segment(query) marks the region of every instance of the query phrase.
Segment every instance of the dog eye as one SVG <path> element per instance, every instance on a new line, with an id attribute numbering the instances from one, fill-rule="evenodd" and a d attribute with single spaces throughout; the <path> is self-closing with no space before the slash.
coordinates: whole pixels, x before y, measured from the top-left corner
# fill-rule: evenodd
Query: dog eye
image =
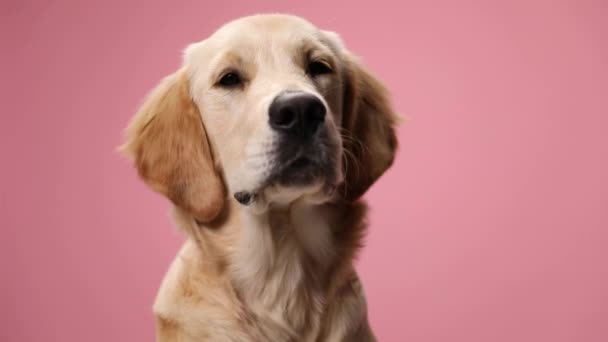
<path id="1" fill-rule="evenodd" d="M 308 66 L 307 72 L 310 76 L 314 77 L 319 75 L 332 73 L 333 70 L 331 68 L 327 63 L 319 61 L 312 61 Z"/>
<path id="2" fill-rule="evenodd" d="M 219 80 L 219 85 L 226 87 L 232 87 L 238 85 L 242 83 L 240 76 L 237 73 L 231 72 L 226 74 Z"/>

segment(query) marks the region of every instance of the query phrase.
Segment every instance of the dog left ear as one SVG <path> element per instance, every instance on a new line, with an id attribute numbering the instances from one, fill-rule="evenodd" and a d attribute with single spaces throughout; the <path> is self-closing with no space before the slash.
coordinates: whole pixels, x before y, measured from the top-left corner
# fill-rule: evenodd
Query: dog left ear
<path id="1" fill-rule="evenodd" d="M 136 114 L 127 129 L 127 141 L 120 149 L 133 159 L 140 175 L 148 185 L 171 200 L 175 205 L 185 210 L 204 223 L 214 219 L 222 210 L 225 198 L 225 191 L 222 179 L 213 160 L 212 152 L 199 110 L 191 97 L 187 72 L 182 69 L 164 79 L 152 92 Z"/>
<path id="2" fill-rule="evenodd" d="M 363 67 L 361 63 L 348 53 L 345 53 L 344 88 L 344 97 L 342 126 L 345 137 L 343 141 L 345 163 L 345 183 L 342 189 L 343 197 L 350 201 L 356 200 L 363 195 L 376 180 L 391 166 L 395 156 L 397 145 L 395 126 L 399 120 L 390 103 L 388 92 L 381 82 Z"/>

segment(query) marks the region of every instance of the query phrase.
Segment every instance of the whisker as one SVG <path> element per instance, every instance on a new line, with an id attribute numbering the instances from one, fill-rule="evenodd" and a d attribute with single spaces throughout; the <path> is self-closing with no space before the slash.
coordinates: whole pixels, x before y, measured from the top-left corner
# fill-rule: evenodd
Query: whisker
<path id="1" fill-rule="evenodd" d="M 346 149 L 344 149 L 343 152 L 345 156 L 345 160 L 347 161 L 347 166 L 350 165 L 354 168 L 355 176 L 359 176 L 360 174 L 360 169 L 361 165 L 356 157 L 353 153 L 353 152 Z M 348 163 L 348 159 L 350 158 L 351 160 L 349 165 Z"/>

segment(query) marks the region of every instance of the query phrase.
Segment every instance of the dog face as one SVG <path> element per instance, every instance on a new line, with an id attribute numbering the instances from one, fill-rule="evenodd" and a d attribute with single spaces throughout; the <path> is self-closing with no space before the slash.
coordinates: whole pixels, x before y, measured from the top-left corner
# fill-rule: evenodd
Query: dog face
<path id="1" fill-rule="evenodd" d="M 344 48 L 335 34 L 322 31 L 300 18 L 282 15 L 262 15 L 239 19 L 224 26 L 204 41 L 193 44 L 186 49 L 184 66 L 164 81 L 150 96 L 136 115 L 127 131 L 128 139 L 123 148 L 135 161 L 142 178 L 155 189 L 168 197 L 177 205 L 193 213 L 200 221 L 212 220 L 221 210 L 227 191 L 244 204 L 254 201 L 286 204 L 298 198 L 308 198 L 312 201 L 322 202 L 337 198 L 356 200 L 392 163 L 396 147 L 396 141 L 393 127 L 396 120 L 382 85 L 362 67 Z"/>
<path id="2" fill-rule="evenodd" d="M 252 198 L 264 197 L 268 201 L 286 201 L 285 194 L 297 197 L 302 194 L 335 189 L 342 180 L 340 157 L 342 148 L 339 127 L 341 119 L 343 91 L 338 47 L 321 32 L 305 21 L 294 18 L 260 16 L 241 19 L 226 25 L 205 41 L 190 46 L 186 52 L 186 67 L 190 75 L 192 96 L 201 112 L 205 127 L 222 166 L 227 186 L 231 193 L 249 194 Z"/>

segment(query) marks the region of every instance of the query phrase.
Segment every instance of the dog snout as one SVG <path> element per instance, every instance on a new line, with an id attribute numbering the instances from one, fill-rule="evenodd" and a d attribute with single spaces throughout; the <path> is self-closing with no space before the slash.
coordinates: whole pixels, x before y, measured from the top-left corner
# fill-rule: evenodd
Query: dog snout
<path id="1" fill-rule="evenodd" d="M 295 137 L 296 136 L 305 139 L 310 137 L 315 134 L 319 127 L 325 121 L 326 108 L 322 101 L 316 96 L 312 94 L 304 92 L 284 92 L 275 97 L 269 108 L 269 124 L 275 130 Z"/>

